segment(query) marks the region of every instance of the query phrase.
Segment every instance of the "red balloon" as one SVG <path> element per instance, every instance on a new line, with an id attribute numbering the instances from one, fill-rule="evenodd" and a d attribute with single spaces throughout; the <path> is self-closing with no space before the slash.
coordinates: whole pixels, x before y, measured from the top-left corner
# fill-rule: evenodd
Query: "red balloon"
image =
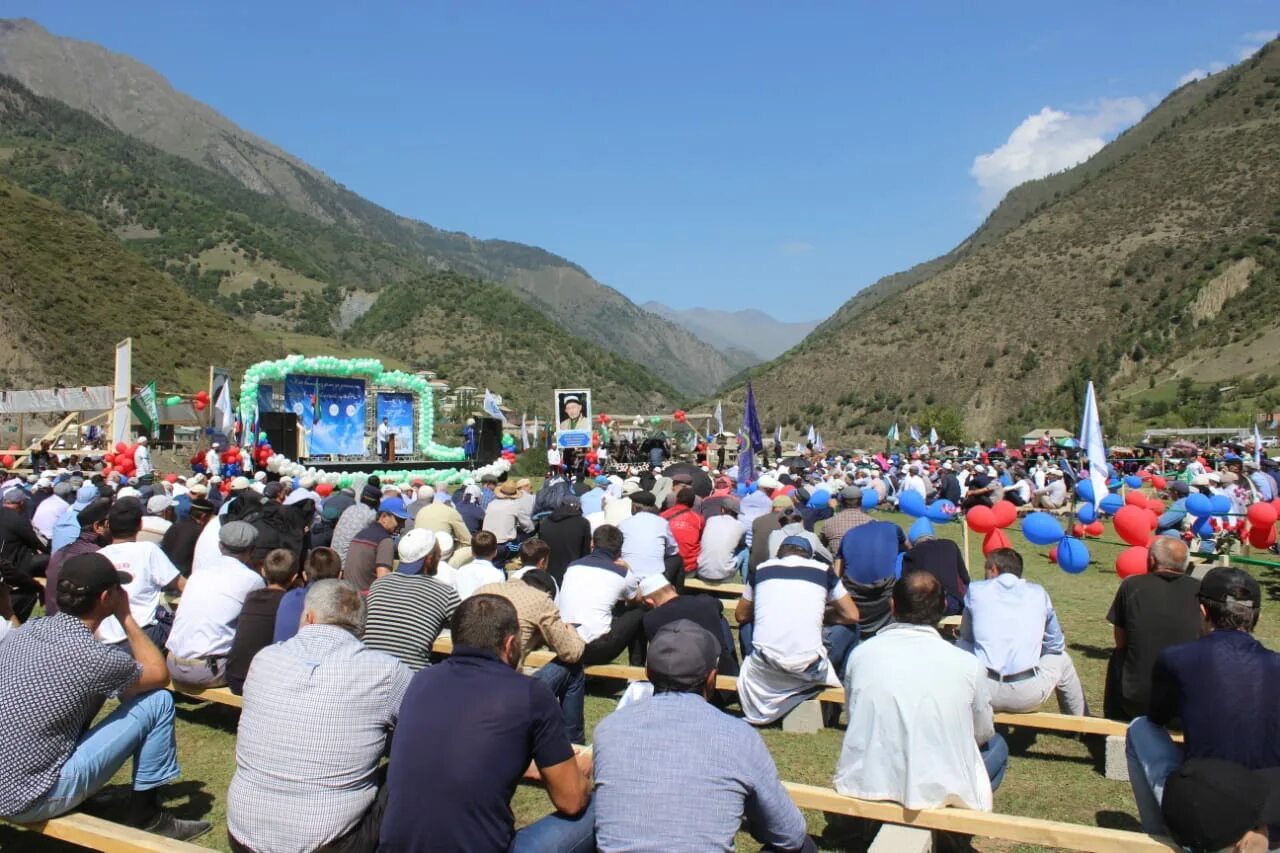
<path id="1" fill-rule="evenodd" d="M 1146 573 L 1148 569 L 1148 548 L 1141 546 L 1133 546 L 1122 552 L 1117 558 L 1115 567 L 1117 573 L 1122 579 L 1139 574 Z"/>
<path id="2" fill-rule="evenodd" d="M 1140 490 L 1129 490 L 1125 496 L 1125 504 L 1129 506 L 1145 507 L 1147 502 L 1146 496 Z"/>
<path id="3" fill-rule="evenodd" d="M 207 404 L 205 401 L 199 399 L 195 399 L 192 404 L 196 411 L 202 411 L 206 408 Z"/>
<path id="4" fill-rule="evenodd" d="M 978 505 L 971 508 L 966 512 L 965 519 L 970 529 L 977 533 L 985 534 L 997 528 L 996 519 L 992 509 L 983 505 Z"/>
<path id="5" fill-rule="evenodd" d="M 995 526 L 1002 529 L 1010 526 L 1017 520 L 1017 507 L 1012 503 L 1006 500 L 1002 500 L 995 503 L 992 508 Z"/>
<path id="6" fill-rule="evenodd" d="M 1083 538 L 1085 534 L 1085 525 L 1077 522 L 1072 526 L 1070 535 L 1075 538 Z"/>
<path id="7" fill-rule="evenodd" d="M 124 442 L 117 442 L 115 446 L 115 450 L 117 454 L 122 454 L 126 452 L 128 447 Z"/>
<path id="8" fill-rule="evenodd" d="M 1268 549 L 1277 542 L 1277 531 L 1275 525 L 1273 524 L 1263 527 L 1252 527 L 1249 532 L 1248 537 L 1249 544 L 1254 547 L 1260 549 Z"/>
<path id="9" fill-rule="evenodd" d="M 1057 560 L 1057 546 L 1055 545 L 1050 548 L 1048 556 L 1049 562 L 1056 564 Z"/>
<path id="10" fill-rule="evenodd" d="M 1158 475 L 1153 475 L 1151 479 L 1152 487 L 1158 490 L 1163 490 L 1167 488 L 1167 481 L 1165 477 Z"/>
<path id="11" fill-rule="evenodd" d="M 329 483 L 320 483 L 315 488 L 315 492 L 322 497 L 327 497 L 333 493 L 333 485 Z"/>
<path id="12" fill-rule="evenodd" d="M 1144 481 L 1150 480 L 1152 476 L 1151 472 L 1145 469 L 1143 469 L 1138 472 L 1137 476 Z"/>
<path id="13" fill-rule="evenodd" d="M 199 402 L 206 403 L 206 405 L 210 398 L 208 391 L 202 390 L 194 394 L 194 399 Z"/>
<path id="14" fill-rule="evenodd" d="M 1101 536 L 1105 531 L 1105 527 L 1102 521 L 1094 520 L 1096 521 L 1092 522 L 1085 526 L 1085 532 L 1087 536 L 1095 538 Z"/>
<path id="15" fill-rule="evenodd" d="M 104 463 L 109 465 L 114 464 L 116 459 L 115 454 L 111 453 L 106 453 L 103 457 Z"/>
<path id="16" fill-rule="evenodd" d="M 1159 520 L 1159 515 L 1148 508 L 1144 511 L 1148 514 L 1148 523 L 1150 530 L 1154 532 L 1158 528 Z"/>
<path id="17" fill-rule="evenodd" d="M 1252 504 L 1248 509 L 1247 514 L 1249 522 L 1256 527 L 1267 527 L 1274 526 L 1277 520 L 1278 516 L 1276 509 L 1271 503 L 1262 502 Z"/>
<path id="18" fill-rule="evenodd" d="M 0 460 L 3 464 L 5 468 L 12 468 L 16 460 L 12 455 L 4 455 Z"/>
<path id="19" fill-rule="evenodd" d="M 985 535 L 982 548 L 984 556 L 989 555 L 992 551 L 1003 548 L 1010 548 L 1011 544 L 1007 535 L 1003 530 L 994 528 Z"/>
<path id="20" fill-rule="evenodd" d="M 1140 507 L 1132 505 L 1128 505 L 1119 509 L 1114 517 L 1113 524 L 1118 535 L 1127 543 L 1133 546 L 1141 546 L 1146 544 L 1151 528 L 1146 510 Z"/>
<path id="21" fill-rule="evenodd" d="M 1164 513 L 1166 507 L 1164 502 L 1155 498 L 1151 498 L 1147 500 L 1146 508 L 1153 512 L 1158 516 Z"/>

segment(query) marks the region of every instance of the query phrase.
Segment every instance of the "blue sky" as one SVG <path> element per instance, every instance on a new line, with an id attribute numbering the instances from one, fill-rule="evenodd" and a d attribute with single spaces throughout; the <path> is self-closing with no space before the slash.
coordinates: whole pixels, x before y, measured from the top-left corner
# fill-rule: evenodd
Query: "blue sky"
<path id="1" fill-rule="evenodd" d="M 995 3 L 338 3 L 293 1 L 244 3 L 0 2 L 0 17 L 31 16 L 56 33 L 100 43 L 154 66 L 179 88 L 376 202 L 439 227 L 540 245 L 580 264 L 639 303 L 655 298 L 675 306 L 757 307 L 782 319 L 820 319 L 869 282 L 947 251 L 973 230 L 1009 185 L 1085 157 L 1189 76 L 1234 63 L 1280 25 L 1275 2 Z"/>

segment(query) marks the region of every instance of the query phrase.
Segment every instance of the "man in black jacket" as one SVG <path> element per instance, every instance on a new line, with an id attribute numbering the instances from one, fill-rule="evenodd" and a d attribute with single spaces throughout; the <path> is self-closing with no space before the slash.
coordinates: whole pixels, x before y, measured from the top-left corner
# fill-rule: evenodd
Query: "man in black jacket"
<path id="1" fill-rule="evenodd" d="M 567 566 L 591 552 L 591 525 L 582 514 L 580 500 L 576 495 L 565 494 L 549 516 L 541 520 L 538 527 L 538 535 L 550 548 L 547 570 L 555 580 L 558 586 L 562 584 Z"/>

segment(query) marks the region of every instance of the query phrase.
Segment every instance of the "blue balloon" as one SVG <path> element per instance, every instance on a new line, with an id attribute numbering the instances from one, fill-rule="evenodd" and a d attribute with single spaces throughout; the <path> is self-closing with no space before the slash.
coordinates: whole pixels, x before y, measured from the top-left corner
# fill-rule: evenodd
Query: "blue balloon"
<path id="1" fill-rule="evenodd" d="M 1210 500 L 1213 515 L 1223 516 L 1229 514 L 1232 510 L 1232 502 L 1226 495 L 1213 495 Z"/>
<path id="2" fill-rule="evenodd" d="M 926 507 L 924 499 L 919 493 L 913 490 L 906 490 L 898 495 L 898 507 L 904 513 L 914 517 L 919 517 L 925 515 L 926 511 Z"/>
<path id="3" fill-rule="evenodd" d="M 1096 496 L 1093 484 L 1091 480 L 1086 478 L 1082 478 L 1076 481 L 1076 493 L 1080 500 L 1089 502 L 1091 504 L 1095 502 Z"/>
<path id="4" fill-rule="evenodd" d="M 1055 543 L 1062 539 L 1064 534 L 1060 524 L 1053 516 L 1045 512 L 1033 512 L 1025 517 L 1022 523 L 1022 532 L 1026 539 L 1036 545 L 1047 545 Z"/>
<path id="5" fill-rule="evenodd" d="M 1114 515 L 1125 505 L 1124 500 L 1119 494 L 1109 493 L 1100 502 L 1099 507 L 1106 515 Z"/>
<path id="6" fill-rule="evenodd" d="M 1139 476 L 1133 475 L 1129 475 L 1124 478 L 1124 484 L 1131 489 L 1139 489 L 1142 485 L 1142 480 Z"/>
<path id="7" fill-rule="evenodd" d="M 932 537 L 934 534 L 934 529 L 930 520 L 925 517 L 920 517 L 913 523 L 908 532 L 908 540 L 913 543 L 925 537 Z"/>
<path id="8" fill-rule="evenodd" d="M 1202 539 L 1212 539 L 1214 534 L 1209 518 L 1205 517 L 1196 519 L 1192 527 L 1193 533 Z"/>
<path id="9" fill-rule="evenodd" d="M 941 523 L 947 523 L 957 518 L 956 509 L 954 504 L 948 500 L 942 499 L 928 505 L 926 512 L 926 517 L 933 521 Z"/>
<path id="10" fill-rule="evenodd" d="M 1185 506 L 1188 513 L 1197 518 L 1206 518 L 1213 514 L 1213 505 L 1211 499 L 1202 493 L 1194 492 L 1188 496 L 1185 502 Z"/>
<path id="11" fill-rule="evenodd" d="M 1092 503 L 1086 503 L 1081 505 L 1076 514 L 1078 519 L 1081 523 L 1088 524 L 1096 520 L 1097 516 L 1097 511 Z"/>
<path id="12" fill-rule="evenodd" d="M 862 490 L 861 503 L 862 510 L 869 510 L 874 508 L 879 502 L 879 496 L 877 490 L 870 488 L 866 488 Z"/>
<path id="13" fill-rule="evenodd" d="M 1071 574 L 1077 574 L 1086 570 L 1090 561 L 1090 554 L 1087 546 L 1082 540 L 1064 535 L 1058 543 L 1056 556 L 1059 567 L 1064 571 Z"/>

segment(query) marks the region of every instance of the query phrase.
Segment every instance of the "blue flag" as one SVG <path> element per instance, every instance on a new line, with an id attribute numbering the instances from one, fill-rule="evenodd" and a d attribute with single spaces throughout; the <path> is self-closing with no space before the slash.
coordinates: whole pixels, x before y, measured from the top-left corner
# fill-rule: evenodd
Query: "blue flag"
<path id="1" fill-rule="evenodd" d="M 745 446 L 740 449 L 739 458 L 739 482 L 747 483 L 755 481 L 756 477 L 755 453 L 762 452 L 764 446 L 761 427 L 756 410 L 752 385 L 748 382 L 744 409 L 743 430 L 747 440 Z"/>

